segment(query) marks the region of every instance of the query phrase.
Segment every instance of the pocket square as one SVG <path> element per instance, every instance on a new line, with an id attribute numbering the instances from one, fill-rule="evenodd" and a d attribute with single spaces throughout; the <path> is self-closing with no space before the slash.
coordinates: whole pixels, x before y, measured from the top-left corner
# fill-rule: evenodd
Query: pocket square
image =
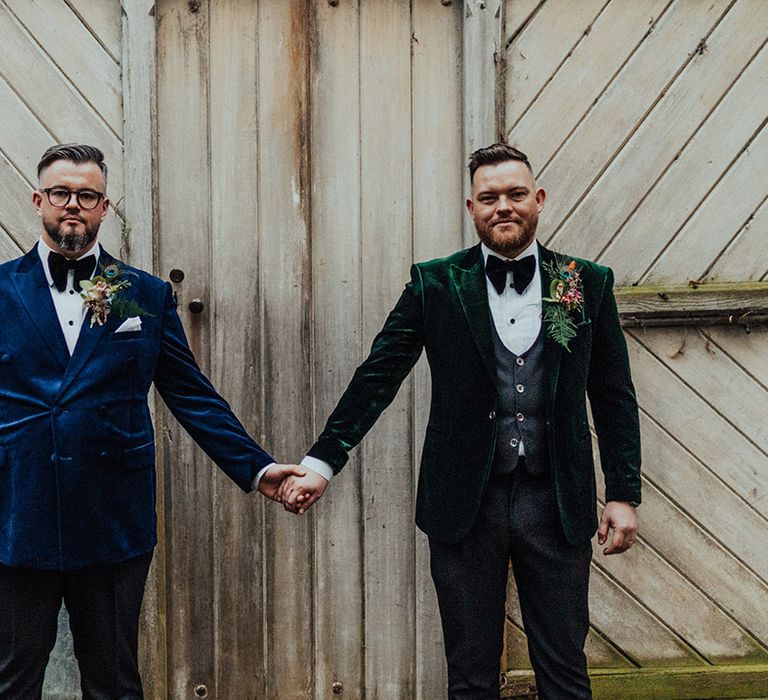
<path id="1" fill-rule="evenodd" d="M 136 316 L 127 318 L 115 331 L 115 333 L 119 333 L 137 331 L 141 330 L 142 326 L 140 317 Z"/>

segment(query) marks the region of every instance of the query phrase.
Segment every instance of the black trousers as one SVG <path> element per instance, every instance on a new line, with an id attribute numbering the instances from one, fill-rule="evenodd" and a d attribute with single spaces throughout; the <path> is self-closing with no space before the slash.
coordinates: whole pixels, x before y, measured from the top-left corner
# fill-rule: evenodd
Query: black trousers
<path id="1" fill-rule="evenodd" d="M 451 700 L 487 700 L 499 698 L 500 659 L 503 645 L 507 578 L 510 561 L 517 586 L 530 659 L 535 674 L 539 697 L 543 700 L 588 699 L 591 693 L 583 649 L 588 629 L 588 585 L 591 550 L 589 542 L 578 546 L 570 545 L 563 535 L 552 485 L 549 479 L 530 475 L 518 467 L 511 475 L 491 477 L 477 521 L 464 541 L 456 545 L 430 541 L 431 572 L 438 598 L 448 666 L 448 695 Z"/>
<path id="2" fill-rule="evenodd" d="M 46 665 L 56 640 L 58 616 L 63 599 L 68 612 L 75 653 L 80 671 L 83 700 L 132 700 L 144 698 L 138 668 L 138 631 L 141 602 L 152 556 L 152 552 L 123 562 L 62 572 L 25 569 L 0 566 L 0 700 L 40 700 Z"/>

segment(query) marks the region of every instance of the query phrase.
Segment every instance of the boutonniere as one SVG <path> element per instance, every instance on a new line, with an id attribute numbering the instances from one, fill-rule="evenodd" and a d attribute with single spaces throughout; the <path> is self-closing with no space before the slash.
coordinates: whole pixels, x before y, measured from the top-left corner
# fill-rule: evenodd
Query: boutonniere
<path id="1" fill-rule="evenodd" d="M 567 350 L 570 340 L 576 336 L 577 330 L 575 319 L 583 314 L 584 295 L 580 272 L 573 260 L 566 264 L 563 260 L 555 264 L 548 262 L 543 262 L 543 267 L 552 279 L 549 292 L 550 296 L 542 299 L 546 304 L 544 312 L 544 319 L 549 337 L 561 345 Z"/>
<path id="2" fill-rule="evenodd" d="M 124 270 L 115 262 L 100 268 L 100 273 L 89 280 L 79 282 L 82 290 L 81 295 L 84 301 L 84 306 L 92 312 L 90 323 L 91 328 L 94 324 L 103 325 L 112 311 L 120 318 L 126 318 L 136 316 L 153 316 L 135 302 L 122 296 L 123 291 L 131 286 L 131 282 L 125 278 L 129 275 L 135 275 Z"/>

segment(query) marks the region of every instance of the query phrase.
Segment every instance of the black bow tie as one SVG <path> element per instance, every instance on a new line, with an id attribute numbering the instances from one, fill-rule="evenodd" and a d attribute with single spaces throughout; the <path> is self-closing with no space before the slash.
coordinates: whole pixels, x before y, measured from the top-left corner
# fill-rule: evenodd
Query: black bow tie
<path id="1" fill-rule="evenodd" d="M 530 255 L 518 260 L 503 260 L 493 255 L 489 255 L 486 262 L 485 273 L 499 295 L 502 293 L 506 285 L 506 275 L 509 270 L 513 273 L 513 285 L 516 292 L 520 294 L 527 288 L 533 278 L 535 270 L 535 257 Z"/>
<path id="2" fill-rule="evenodd" d="M 81 281 L 89 279 L 95 269 L 96 261 L 95 255 L 90 255 L 77 260 L 71 260 L 58 253 L 51 251 L 48 257 L 48 262 L 49 270 L 55 286 L 61 292 L 65 292 L 67 285 L 67 274 L 69 270 L 74 270 L 74 289 L 79 291 Z"/>

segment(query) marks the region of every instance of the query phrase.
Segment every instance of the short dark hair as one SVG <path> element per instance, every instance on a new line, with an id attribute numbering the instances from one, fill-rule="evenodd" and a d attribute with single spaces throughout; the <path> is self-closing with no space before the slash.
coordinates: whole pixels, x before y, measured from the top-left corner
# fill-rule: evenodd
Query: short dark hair
<path id="1" fill-rule="evenodd" d="M 475 172 L 480 167 L 486 165 L 493 165 L 507 161 L 514 160 L 525 163 L 531 173 L 534 173 L 528 159 L 527 155 L 518 149 L 505 143 L 496 143 L 476 150 L 470 155 L 468 167 L 469 168 L 470 184 L 472 184 Z"/>
<path id="2" fill-rule="evenodd" d="M 76 163 L 85 163 L 92 162 L 96 164 L 100 167 L 103 176 L 105 188 L 107 181 L 107 166 L 104 160 L 104 155 L 102 151 L 94 146 L 72 143 L 66 144 L 57 144 L 47 149 L 43 154 L 37 166 L 37 174 L 39 179 L 43 171 L 53 163 L 59 160 L 64 160 Z"/>

